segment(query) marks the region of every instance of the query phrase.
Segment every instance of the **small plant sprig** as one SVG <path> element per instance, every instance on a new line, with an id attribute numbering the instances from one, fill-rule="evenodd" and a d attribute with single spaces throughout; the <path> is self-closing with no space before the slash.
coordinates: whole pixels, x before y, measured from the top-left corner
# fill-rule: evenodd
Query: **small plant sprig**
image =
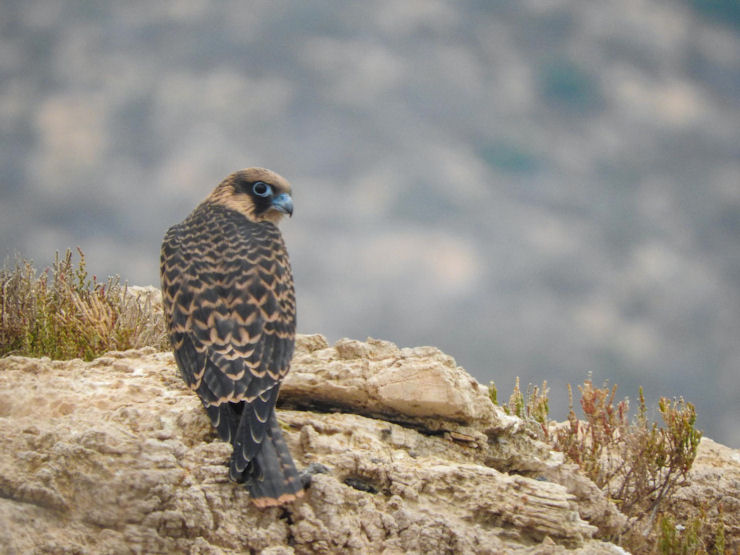
<path id="1" fill-rule="evenodd" d="M 594 388 L 591 379 L 586 379 L 583 386 L 578 386 L 581 396 L 580 405 L 587 420 L 583 421 L 578 419 L 573 407 L 573 388 L 568 384 L 569 407 L 568 428 L 557 432 L 554 438 L 554 447 L 565 454 L 569 459 L 578 464 L 581 468 L 600 488 L 608 483 L 607 468 L 602 462 L 609 451 L 614 458 L 619 455 L 613 447 L 619 442 L 620 431 L 628 428 L 629 424 L 627 416 L 629 404 L 626 399 L 614 406 L 614 399 L 617 389 L 616 385 L 609 389 L 605 383 L 603 388 Z"/>
<path id="2" fill-rule="evenodd" d="M 713 520 L 709 518 L 705 506 L 700 506 L 694 515 L 688 518 L 685 525 L 678 524 L 673 515 L 667 513 L 660 516 L 656 524 L 655 534 L 657 538 L 657 552 L 663 555 L 686 554 L 710 554 L 723 555 L 726 551 L 725 528 L 722 509 L 720 506 L 718 517 Z"/>
<path id="3" fill-rule="evenodd" d="M 116 276 L 100 283 L 95 276 L 90 277 L 87 271 L 84 253 L 78 248 L 79 261 L 75 266 L 71 249 L 61 258 L 57 252 L 53 265 L 38 276 L 30 261 L 20 258 L 12 269 L 3 268 L 0 273 L 0 356 L 15 354 L 30 356 L 48 356 L 54 359 L 80 358 L 90 360 L 110 350 L 122 350 L 151 345 L 165 350 L 166 343 L 162 313 L 152 308 L 150 298 L 140 302 Z"/>
<path id="4" fill-rule="evenodd" d="M 549 439 L 549 401 L 548 397 L 549 391 L 547 381 L 543 381 L 541 388 L 535 385 L 529 384 L 526 391 L 526 395 L 521 391 L 519 377 L 516 377 L 513 391 L 507 403 L 501 406 L 507 414 L 518 416 L 527 423 L 534 423 L 537 437 L 548 442 Z M 498 405 L 497 396 L 498 392 L 495 384 L 492 380 L 489 385 L 489 397 L 494 404 Z"/>

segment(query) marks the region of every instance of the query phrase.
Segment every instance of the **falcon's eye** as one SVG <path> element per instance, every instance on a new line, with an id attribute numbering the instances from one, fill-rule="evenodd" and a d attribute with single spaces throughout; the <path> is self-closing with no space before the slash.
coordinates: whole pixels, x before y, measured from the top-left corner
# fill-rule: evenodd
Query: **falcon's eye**
<path id="1" fill-rule="evenodd" d="M 262 197 L 268 197 L 272 192 L 271 187 L 267 184 L 261 181 L 258 181 L 253 184 L 252 190 L 255 195 Z"/>

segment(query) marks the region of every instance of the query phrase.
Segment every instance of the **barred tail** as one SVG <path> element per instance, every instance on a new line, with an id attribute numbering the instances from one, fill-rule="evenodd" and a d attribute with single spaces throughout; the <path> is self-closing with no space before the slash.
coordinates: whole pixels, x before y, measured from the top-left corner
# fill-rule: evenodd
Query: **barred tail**
<path id="1" fill-rule="evenodd" d="M 281 505 L 297 499 L 303 495 L 302 483 L 282 434 L 274 409 L 271 409 L 269 418 L 263 425 L 264 434 L 262 438 L 255 438 L 252 429 L 243 421 L 237 433 L 246 435 L 243 441 L 237 438 L 230 466 L 230 475 L 234 480 L 244 483 L 251 494 L 253 503 L 260 508 Z M 238 449 L 246 445 L 250 445 L 245 449 Z"/>

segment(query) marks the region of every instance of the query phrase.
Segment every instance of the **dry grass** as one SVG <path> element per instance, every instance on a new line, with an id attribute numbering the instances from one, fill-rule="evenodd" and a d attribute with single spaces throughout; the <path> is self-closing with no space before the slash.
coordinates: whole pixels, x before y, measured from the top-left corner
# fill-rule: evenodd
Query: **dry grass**
<path id="1" fill-rule="evenodd" d="M 0 273 L 0 355 L 48 356 L 53 359 L 67 359 L 78 358 L 90 360 L 108 351 L 151 346 L 161 349 L 168 349 L 162 312 L 153 308 L 151 297 L 133 295 L 115 276 L 102 283 L 87 274 L 84 252 L 77 248 L 79 262 L 74 264 L 71 249 L 61 257 L 57 254 L 51 267 L 38 274 L 29 260 L 19 258 L 12 267 L 4 267 Z"/>

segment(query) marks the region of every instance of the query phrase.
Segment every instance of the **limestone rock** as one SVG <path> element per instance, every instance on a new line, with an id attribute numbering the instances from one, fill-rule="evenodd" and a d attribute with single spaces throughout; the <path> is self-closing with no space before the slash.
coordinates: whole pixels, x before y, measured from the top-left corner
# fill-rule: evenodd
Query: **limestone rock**
<path id="1" fill-rule="evenodd" d="M 695 461 L 689 473 L 689 480 L 687 485 L 678 489 L 672 500 L 670 511 L 678 519 L 687 521 L 704 511 L 709 522 L 716 523 L 722 520 L 724 524 L 725 546 L 725 553 L 740 553 L 740 450 L 728 448 L 708 438 L 702 438 Z"/>
<path id="2" fill-rule="evenodd" d="M 148 552 L 233 553 L 622 553 L 617 546 L 597 540 L 620 526 L 620 516 L 597 488 L 543 444 L 532 439 L 515 422 L 490 403 L 484 389 L 444 354 L 433 348 L 399 349 L 388 342 L 342 340 L 331 348 L 321 336 L 300 337 L 292 375 L 285 385 L 285 407 L 277 412 L 299 468 L 321 462 L 330 472 L 315 475 L 304 500 L 284 508 L 256 509 L 243 488 L 227 480 L 230 446 L 218 441 L 196 396 L 184 387 L 171 355 L 148 348 L 107 355 L 90 362 L 9 357 L 0 360 L 0 545 L 8 553 L 45 552 L 114 553 Z"/>
<path id="3" fill-rule="evenodd" d="M 497 411 L 488 397 L 487 390 L 456 364 L 453 358 L 433 347 L 399 348 L 389 342 L 369 338 L 366 342 L 343 338 L 330 347 L 321 335 L 299 336 L 291 372 L 281 389 L 281 402 L 285 405 L 307 408 L 318 407 L 349 408 L 352 412 L 387 418 L 411 424 L 423 424 L 426 429 L 446 429 L 457 427 L 461 424 L 500 429 L 516 425 L 516 421 Z"/>

